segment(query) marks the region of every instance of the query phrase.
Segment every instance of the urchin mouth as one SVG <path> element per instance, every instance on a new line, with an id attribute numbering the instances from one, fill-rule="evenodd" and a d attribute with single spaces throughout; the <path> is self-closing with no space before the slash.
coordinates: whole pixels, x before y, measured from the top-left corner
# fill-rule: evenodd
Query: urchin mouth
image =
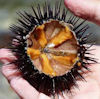
<path id="1" fill-rule="evenodd" d="M 78 45 L 77 40 L 75 35 L 72 31 L 72 25 L 69 24 L 61 21 L 53 20 L 51 20 L 41 25 L 36 27 L 33 31 L 29 33 L 27 40 L 27 53 L 30 58 L 38 70 L 43 73 L 52 77 L 64 75 L 65 74 L 73 68 L 75 63 L 79 60 L 78 57 Z M 34 62 L 38 59 L 39 61 L 39 65 L 41 66 L 37 66 L 36 62 Z"/>

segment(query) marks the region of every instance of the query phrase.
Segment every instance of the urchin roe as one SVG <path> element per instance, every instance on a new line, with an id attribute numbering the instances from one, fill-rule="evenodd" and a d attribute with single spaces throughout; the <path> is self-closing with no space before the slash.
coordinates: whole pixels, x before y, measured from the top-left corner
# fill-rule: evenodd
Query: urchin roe
<path id="1" fill-rule="evenodd" d="M 31 31 L 27 37 L 27 53 L 32 61 L 35 67 L 41 72 L 45 74 L 50 76 L 51 77 L 60 76 L 65 74 L 69 71 L 74 67 L 74 65 L 78 59 L 78 45 L 77 40 L 75 34 L 71 29 L 71 25 L 70 24 L 59 21 L 53 20 L 51 20 L 47 22 L 39 26 L 38 26 Z"/>

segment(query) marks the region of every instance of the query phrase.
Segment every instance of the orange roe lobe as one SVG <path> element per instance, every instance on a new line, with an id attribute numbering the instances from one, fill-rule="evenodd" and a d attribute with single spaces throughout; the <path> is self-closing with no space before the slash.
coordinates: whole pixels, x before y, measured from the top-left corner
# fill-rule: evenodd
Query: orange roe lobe
<path id="1" fill-rule="evenodd" d="M 63 43 L 65 41 L 72 38 L 71 32 L 68 27 L 66 27 L 62 30 L 49 41 L 49 44 L 54 44 L 55 46 L 59 46 L 58 45 Z"/>
<path id="2" fill-rule="evenodd" d="M 40 54 L 40 51 L 35 49 L 29 48 L 27 49 L 27 53 L 31 58 L 33 60 L 39 58 Z"/>
<path id="3" fill-rule="evenodd" d="M 65 24 L 63 25 L 58 21 L 53 20 L 36 27 L 33 31 L 29 33 L 27 40 L 27 53 L 30 57 L 34 65 L 34 66 L 36 65 L 36 68 L 41 72 L 52 77 L 59 76 L 66 74 L 70 69 L 74 67 L 74 64 L 78 61 L 77 50 L 78 52 L 77 42 L 76 38 L 71 29 L 67 25 L 67 23 L 65 27 Z M 35 64 L 36 59 L 39 59 L 39 61 L 38 66 Z M 41 68 L 41 69 L 38 68 L 42 67 Z"/>
<path id="4" fill-rule="evenodd" d="M 42 26 L 39 26 L 36 28 L 34 32 L 35 32 L 35 36 L 34 34 L 35 38 L 40 45 L 40 46 L 44 48 L 47 43 L 47 41 L 43 28 L 44 30 L 44 25 L 40 25 Z"/>
<path id="5" fill-rule="evenodd" d="M 56 74 L 51 66 L 50 62 L 47 56 L 45 55 L 47 54 L 41 54 L 40 57 L 41 62 L 43 71 L 45 73 L 52 76 L 56 76 Z"/>
<path id="6" fill-rule="evenodd" d="M 53 56 L 53 59 L 66 66 L 72 66 L 73 64 L 73 60 L 77 57 L 74 55 L 75 56 L 71 55 L 69 56 Z"/>

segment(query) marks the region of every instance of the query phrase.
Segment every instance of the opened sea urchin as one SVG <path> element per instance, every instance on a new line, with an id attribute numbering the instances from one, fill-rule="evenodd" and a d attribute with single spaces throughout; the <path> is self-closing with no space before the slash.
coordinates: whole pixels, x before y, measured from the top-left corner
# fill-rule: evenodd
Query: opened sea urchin
<path id="1" fill-rule="evenodd" d="M 65 9 L 67 8 L 62 8 L 61 3 L 60 1 L 56 2 L 55 6 L 50 6 L 52 5 L 46 2 L 45 2 L 43 7 L 41 7 L 39 3 L 36 8 L 32 7 L 33 14 L 30 14 L 26 12 L 21 13 L 21 12 L 18 13 L 20 17 L 20 19 L 18 19 L 18 21 L 20 25 L 12 25 L 11 28 L 12 32 L 16 34 L 15 38 L 13 40 L 13 46 L 12 51 L 17 58 L 13 63 L 16 64 L 17 68 L 21 71 L 23 79 L 24 78 L 25 79 L 37 90 L 49 96 L 55 96 L 55 95 L 65 91 L 70 92 L 72 87 L 77 85 L 76 81 L 79 79 L 84 79 L 82 75 L 83 73 L 82 69 L 85 68 L 88 72 L 88 65 L 92 62 L 96 62 L 94 58 L 89 57 L 85 54 L 89 54 L 89 49 L 91 45 L 87 47 L 86 45 L 88 37 L 88 35 L 84 35 L 84 34 L 89 27 L 88 25 L 84 25 L 84 21 L 77 17 L 72 14 L 67 16 L 68 10 Z"/>

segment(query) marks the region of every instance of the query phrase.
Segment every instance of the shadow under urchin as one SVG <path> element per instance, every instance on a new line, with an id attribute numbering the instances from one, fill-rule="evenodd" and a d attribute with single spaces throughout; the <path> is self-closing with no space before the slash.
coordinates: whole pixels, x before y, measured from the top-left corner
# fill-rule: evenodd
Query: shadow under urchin
<path id="1" fill-rule="evenodd" d="M 54 96 L 57 94 L 64 92 L 64 91 L 71 92 L 71 88 L 74 86 L 78 87 L 77 82 L 77 80 L 80 79 L 80 80 L 84 80 L 84 78 L 82 75 L 83 71 L 82 68 L 87 69 L 85 70 L 89 71 L 88 65 L 89 65 L 92 63 L 96 63 L 96 59 L 92 58 L 85 55 L 91 54 L 90 51 L 91 51 L 90 49 L 93 44 L 89 45 L 88 47 L 86 46 L 88 39 L 90 36 L 90 34 L 86 35 L 83 34 L 87 31 L 87 30 L 89 27 L 88 25 L 84 25 L 85 21 L 77 17 L 72 14 L 68 15 L 69 11 L 65 8 L 61 6 L 62 4 L 62 2 L 58 1 L 56 3 L 55 1 L 55 6 L 53 6 L 49 3 L 48 2 L 44 2 L 44 6 L 43 4 L 42 8 L 40 4 L 37 4 L 36 10 L 32 5 L 32 8 L 33 14 L 30 14 L 24 11 L 23 13 L 19 12 L 18 11 L 18 15 L 21 17 L 18 19 L 19 25 L 12 25 L 10 28 L 12 32 L 16 34 L 16 35 L 14 38 L 11 50 L 17 58 L 17 60 L 15 60 L 11 63 L 14 63 L 21 72 L 22 73 L 22 77 L 28 81 L 35 89 L 49 96 Z M 43 24 L 49 20 L 51 20 L 50 19 L 64 22 L 72 25 L 73 26 L 73 30 L 77 38 L 78 44 L 79 42 L 78 49 L 78 55 L 79 59 L 69 71 L 65 74 L 61 76 L 49 77 L 51 76 L 44 74 L 46 73 L 40 73 L 38 69 L 36 69 L 29 56 L 27 53 L 27 46 L 26 37 L 35 27 Z M 79 62 L 81 65 L 80 67 L 78 64 Z M 81 74 L 80 72 L 81 70 Z"/>

